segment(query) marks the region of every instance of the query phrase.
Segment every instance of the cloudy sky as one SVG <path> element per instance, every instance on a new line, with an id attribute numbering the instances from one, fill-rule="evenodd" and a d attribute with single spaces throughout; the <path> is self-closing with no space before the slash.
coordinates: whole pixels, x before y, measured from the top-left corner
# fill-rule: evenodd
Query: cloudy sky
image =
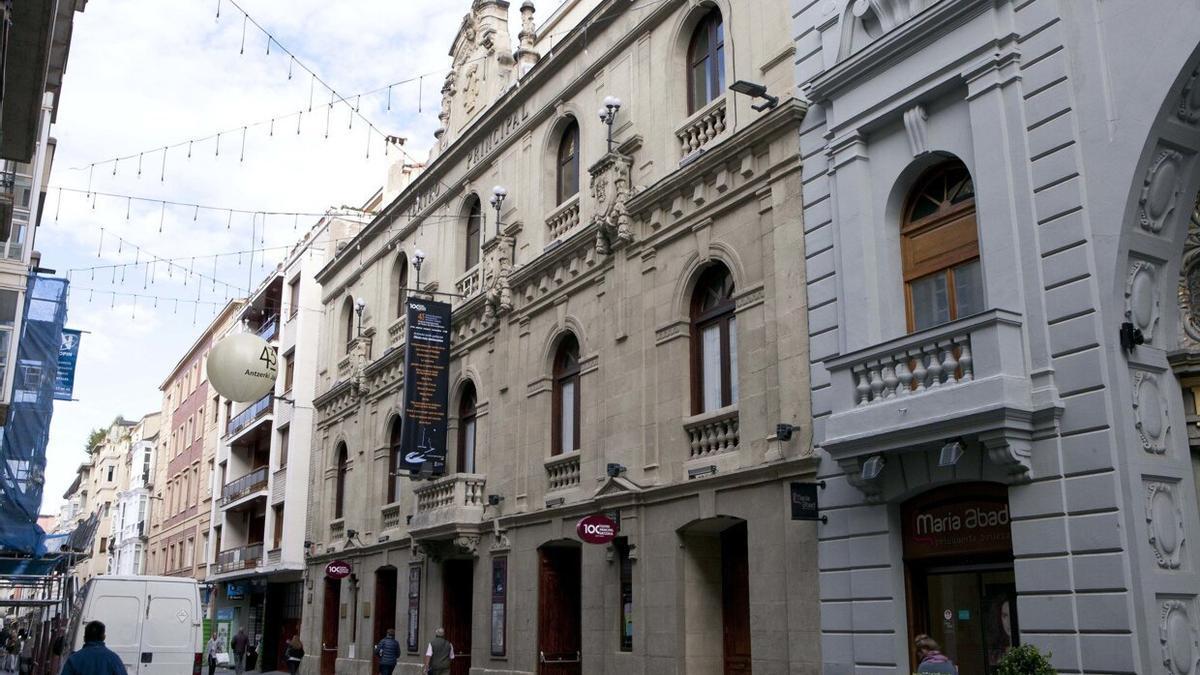
<path id="1" fill-rule="evenodd" d="M 75 389 L 77 402 L 57 402 L 52 426 L 43 513 L 55 513 L 80 461 L 88 431 L 121 415 L 131 420 L 160 407 L 159 385 L 231 291 L 205 278 L 200 284 L 200 308 L 173 298 L 196 299 L 197 280 L 158 266 L 151 284 L 144 263 L 148 255 L 189 259 L 180 263 L 239 289 L 272 269 L 280 254 L 229 256 L 213 261 L 212 257 L 190 264 L 190 257 L 282 246 L 294 240 L 294 217 L 266 217 L 265 231 L 251 238 L 252 219 L 261 231 L 264 218 L 100 196 L 93 200 L 72 190 L 93 191 L 251 211 L 322 212 L 329 207 L 360 204 L 382 184 L 388 162 L 380 136 L 371 137 L 369 160 L 367 125 L 339 104 L 326 115 L 331 94 L 286 56 L 280 44 L 346 97 L 426 73 L 422 96 L 417 82 L 393 86 L 389 111 L 387 91 L 357 100 L 361 114 L 384 133 L 408 137 L 407 150 L 424 159 L 437 124 L 440 82 L 449 64 L 448 49 L 470 0 L 235 0 L 275 38 L 267 55 L 268 39 L 248 21 L 243 42 L 243 13 L 228 0 L 94 0 L 78 15 L 54 134 L 59 144 L 36 248 L 43 253 L 43 266 L 73 273 L 68 326 L 91 332 L 84 336 Z M 164 171 L 162 147 L 235 129 L 214 139 L 167 151 Z M 540 0 L 539 16 L 547 17 L 559 0 Z M 245 130 L 244 148 L 241 127 L 272 118 L 287 118 Z M 142 153 L 140 177 L 137 157 L 114 164 L 109 159 Z M 86 269 L 115 263 L 126 268 Z"/>

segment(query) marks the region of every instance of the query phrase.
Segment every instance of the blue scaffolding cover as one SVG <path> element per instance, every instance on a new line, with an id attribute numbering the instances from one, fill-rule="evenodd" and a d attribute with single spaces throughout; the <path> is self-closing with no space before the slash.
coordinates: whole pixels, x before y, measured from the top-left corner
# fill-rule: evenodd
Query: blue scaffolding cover
<path id="1" fill-rule="evenodd" d="M 37 556 L 45 554 L 44 531 L 36 524 L 42 497 L 49 430 L 52 414 L 58 359 L 65 320 L 68 283 L 66 279 L 32 275 L 29 282 L 23 322 L 17 348 L 14 379 L 9 415 L 0 439 L 0 551 L 16 551 Z"/>

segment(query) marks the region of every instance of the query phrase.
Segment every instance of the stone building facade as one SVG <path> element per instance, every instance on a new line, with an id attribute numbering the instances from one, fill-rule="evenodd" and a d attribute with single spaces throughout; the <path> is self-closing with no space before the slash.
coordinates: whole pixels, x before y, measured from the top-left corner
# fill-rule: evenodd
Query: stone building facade
<path id="1" fill-rule="evenodd" d="M 454 673 L 800 673 L 818 670 L 814 524 L 791 520 L 790 485 L 811 482 L 815 466 L 810 450 L 798 129 L 806 108 L 792 96 L 794 50 L 784 4 L 765 0 L 567 1 L 537 29 L 532 2 L 474 1 L 454 41 L 433 160 L 320 272 L 324 309 L 308 519 L 310 547 L 304 604 L 305 673 L 369 673 L 374 642 L 394 626 L 404 649 L 400 672 L 417 673 L 427 640 L 442 625 L 459 652 Z M 407 297 L 452 304 L 447 475 L 424 480 L 400 470 Z M 602 512 L 619 522 L 619 536 L 609 545 L 582 544 L 574 529 L 582 517 Z M 730 90 L 737 79 L 762 85 L 780 100 L 771 106 Z M 509 22 L 521 21 L 517 46 L 508 45 Z M 611 145 L 597 110 L 613 117 Z"/>
<path id="2" fill-rule="evenodd" d="M 153 462 L 153 492 L 148 543 L 150 574 L 161 575 L 191 576 L 203 582 L 207 573 L 211 508 L 216 450 L 221 433 L 219 418 L 224 402 L 207 384 L 207 356 L 217 337 L 228 331 L 243 304 L 244 300 L 233 300 L 220 310 L 164 380 L 160 388 L 163 395 L 159 437 Z"/>
<path id="3" fill-rule="evenodd" d="M 1200 5 L 1183 2 L 1032 0 L 870 0 L 828 2 L 794 1 L 797 80 L 810 105 L 802 135 L 813 428 L 828 523 L 819 526 L 822 673 L 911 673 L 914 636 L 932 634 L 966 675 L 989 673 L 1010 646 L 1027 642 L 1049 652 L 1059 673 L 1193 673 L 1200 667 L 1195 456 L 1188 449 L 1197 332 L 1194 207 L 1200 182 Z"/>
<path id="4" fill-rule="evenodd" d="M 94 576 L 112 573 L 114 553 L 113 544 L 117 536 L 113 526 L 120 493 L 128 481 L 124 471 L 124 461 L 131 445 L 131 432 L 137 423 L 117 417 L 109 426 L 100 440 L 88 450 L 88 457 L 79 470 L 80 483 L 79 490 L 82 500 L 83 519 L 93 515 L 98 516 L 98 525 L 91 544 L 91 555 L 75 566 L 74 573 L 79 586 Z"/>

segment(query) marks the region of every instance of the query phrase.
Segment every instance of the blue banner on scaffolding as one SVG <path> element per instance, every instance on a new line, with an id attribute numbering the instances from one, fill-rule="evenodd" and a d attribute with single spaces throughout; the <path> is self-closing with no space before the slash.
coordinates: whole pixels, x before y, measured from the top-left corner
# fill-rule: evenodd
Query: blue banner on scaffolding
<path id="1" fill-rule="evenodd" d="M 68 283 L 65 279 L 33 275 L 30 279 L 25 302 L 24 320 L 20 331 L 14 367 L 14 381 L 9 412 L 0 442 L 0 551 L 17 551 L 39 556 L 45 553 L 44 533 L 37 523 L 43 490 L 47 447 L 66 309 Z"/>
<path id="2" fill-rule="evenodd" d="M 75 376 L 75 372 L 81 338 L 81 331 L 72 329 L 63 329 L 58 359 L 58 368 L 55 383 L 54 399 L 68 401 L 73 400 L 73 388 Z"/>

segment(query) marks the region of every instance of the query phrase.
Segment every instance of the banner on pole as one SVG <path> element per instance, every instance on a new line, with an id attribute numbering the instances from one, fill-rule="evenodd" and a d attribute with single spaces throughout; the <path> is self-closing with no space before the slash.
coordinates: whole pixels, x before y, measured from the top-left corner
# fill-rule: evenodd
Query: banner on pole
<path id="1" fill-rule="evenodd" d="M 415 474 L 440 476 L 446 473 L 446 440 L 448 405 L 451 309 L 449 304 L 424 299 L 409 299 L 406 303 L 407 320 L 405 356 L 404 406 L 401 440 L 401 468 Z"/>
<path id="2" fill-rule="evenodd" d="M 58 365 L 53 399 L 58 400 L 73 400 L 73 388 L 77 361 L 82 331 L 63 328 L 61 342 L 57 361 Z"/>

